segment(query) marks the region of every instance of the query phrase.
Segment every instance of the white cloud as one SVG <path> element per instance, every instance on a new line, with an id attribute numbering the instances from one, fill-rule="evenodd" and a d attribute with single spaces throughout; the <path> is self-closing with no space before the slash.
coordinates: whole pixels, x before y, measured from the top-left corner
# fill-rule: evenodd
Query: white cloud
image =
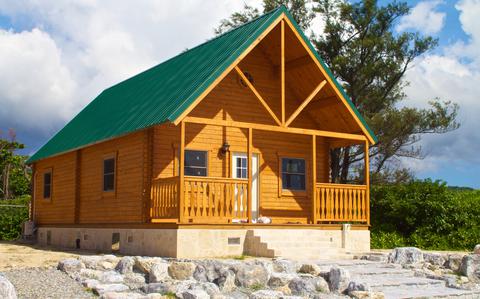
<path id="1" fill-rule="evenodd" d="M 33 0 L 17 1 L 0 0 L 0 12 L 11 19 L 15 27 L 31 28 L 22 32 L 13 30 L 1 31 L 0 40 L 0 129 L 14 127 L 20 131 L 35 131 L 44 136 L 49 136 L 59 128 L 104 89 L 122 80 L 132 76 L 212 37 L 213 31 L 221 19 L 242 8 L 244 3 L 237 1 L 155 1 L 139 0 L 134 2 L 111 0 L 61 1 L 53 0 L 37 1 Z"/>
<path id="2" fill-rule="evenodd" d="M 426 34 L 434 34 L 439 32 L 443 28 L 445 21 L 446 14 L 437 10 L 438 6 L 443 3 L 443 1 L 437 0 L 430 1 L 426 1 L 420 2 L 414 7 L 412 9 L 409 15 L 402 17 L 396 29 L 399 32 L 409 29 L 417 30 Z"/>
<path id="3" fill-rule="evenodd" d="M 480 127 L 480 102 L 478 98 L 480 91 L 480 51 L 478 51 L 480 44 L 480 22 L 477 17 L 480 13 L 480 0 L 467 0 L 459 2 L 456 6 L 460 13 L 460 20 L 463 29 L 470 39 L 464 42 L 459 42 L 444 49 L 442 54 L 431 54 L 415 61 L 415 66 L 408 71 L 406 76 L 410 84 L 405 90 L 409 100 L 406 105 L 425 107 L 426 100 L 438 97 L 444 100 L 451 100 L 459 104 L 460 108 L 458 119 L 461 124 L 460 129 L 446 134 L 427 136 L 420 142 L 428 155 L 426 159 L 414 162 L 417 170 L 426 172 L 434 171 L 442 166 L 447 166 L 454 170 L 457 165 L 469 165 L 473 167 L 480 163 L 478 152 L 480 145 L 480 135 L 478 131 Z M 432 168 L 432 164 L 436 164 L 436 168 Z"/>
<path id="4" fill-rule="evenodd" d="M 38 29 L 16 33 L 9 31 L 0 30 L 0 126 L 16 127 L 21 126 L 30 129 L 36 129 L 51 130 L 70 117 L 73 112 L 71 104 L 67 99 L 71 98 L 76 87 L 76 83 L 72 80 L 70 72 L 61 62 L 62 53 L 48 34 Z"/>

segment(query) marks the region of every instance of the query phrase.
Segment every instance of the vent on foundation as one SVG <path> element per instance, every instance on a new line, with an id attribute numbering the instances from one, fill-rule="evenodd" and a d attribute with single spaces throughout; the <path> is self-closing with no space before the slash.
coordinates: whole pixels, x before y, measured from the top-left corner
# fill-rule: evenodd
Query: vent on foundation
<path id="1" fill-rule="evenodd" d="M 47 232 L 47 238 L 46 242 L 47 246 L 50 245 L 51 245 L 51 232 L 49 229 Z"/>
<path id="2" fill-rule="evenodd" d="M 128 236 L 127 241 L 128 243 L 132 243 L 133 241 L 133 236 Z"/>
<path id="3" fill-rule="evenodd" d="M 80 243 L 81 241 L 78 237 L 76 240 L 76 249 L 80 249 Z"/>
<path id="4" fill-rule="evenodd" d="M 84 234 L 83 237 L 83 239 L 84 241 L 89 240 L 89 235 L 88 234 Z"/>
<path id="5" fill-rule="evenodd" d="M 228 245 L 240 245 L 240 238 L 238 237 L 229 237 L 228 240 Z"/>
<path id="6" fill-rule="evenodd" d="M 112 243 L 111 248 L 112 252 L 119 251 L 120 249 L 120 233 L 116 232 L 117 233 L 112 233 Z"/>

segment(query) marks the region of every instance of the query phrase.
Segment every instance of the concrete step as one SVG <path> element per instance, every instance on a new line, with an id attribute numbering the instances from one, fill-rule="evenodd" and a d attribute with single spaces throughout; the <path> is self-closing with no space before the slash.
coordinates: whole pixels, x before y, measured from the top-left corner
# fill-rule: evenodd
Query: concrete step
<path id="1" fill-rule="evenodd" d="M 299 248 L 317 249 L 330 248 L 339 248 L 342 246 L 341 245 L 329 242 L 317 241 L 310 242 L 306 243 L 305 242 L 285 241 L 270 241 L 262 239 L 262 242 L 266 243 L 269 247 L 274 248 L 290 248 L 294 249 Z"/>

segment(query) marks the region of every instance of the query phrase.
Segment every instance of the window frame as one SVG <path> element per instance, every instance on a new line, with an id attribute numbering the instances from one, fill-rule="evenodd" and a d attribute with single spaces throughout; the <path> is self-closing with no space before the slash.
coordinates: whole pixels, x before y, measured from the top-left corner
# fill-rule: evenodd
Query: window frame
<path id="1" fill-rule="evenodd" d="M 115 196 L 116 195 L 117 187 L 117 173 L 118 175 L 117 168 L 117 164 L 118 160 L 117 153 L 112 153 L 104 155 L 103 154 L 102 160 L 101 173 L 102 177 L 102 181 L 101 188 L 103 195 L 111 195 Z M 105 175 L 110 175 L 113 174 L 113 189 L 109 190 L 105 190 Z M 105 171 L 105 161 L 107 160 L 111 160 L 112 158 L 114 162 L 114 166 L 113 173 L 110 173 L 106 174 Z"/>
<path id="2" fill-rule="evenodd" d="M 53 168 L 47 168 L 42 171 L 42 199 L 46 201 L 51 201 L 53 197 Z M 46 184 L 45 183 L 45 175 L 48 175 L 46 174 L 50 174 L 50 183 L 48 184 L 49 186 L 49 197 L 45 197 L 45 188 Z"/>
<path id="3" fill-rule="evenodd" d="M 184 151 L 184 175 L 190 177 L 208 177 L 210 168 L 209 166 L 210 156 L 210 150 L 191 148 L 185 148 Z M 187 168 L 186 161 L 186 153 L 187 151 L 202 152 L 205 154 L 205 176 L 187 175 L 185 169 Z M 202 167 L 190 167 L 193 168 L 204 168 Z"/>
<path id="4" fill-rule="evenodd" d="M 306 197 L 308 193 L 309 187 L 309 162 L 306 156 L 298 155 L 280 155 L 279 153 L 278 158 L 278 197 L 287 196 L 295 196 Z M 303 160 L 305 164 L 305 171 L 304 175 L 305 179 L 305 190 L 283 189 L 283 159 L 290 159 Z"/>

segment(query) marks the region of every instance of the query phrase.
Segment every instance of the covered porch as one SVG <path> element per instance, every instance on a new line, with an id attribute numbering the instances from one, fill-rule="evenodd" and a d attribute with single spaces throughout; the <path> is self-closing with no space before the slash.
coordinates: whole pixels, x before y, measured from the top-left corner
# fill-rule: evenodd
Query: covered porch
<path id="1" fill-rule="evenodd" d="M 247 176 L 243 178 L 236 178 L 231 175 L 231 171 L 223 171 L 223 176 L 196 176 L 185 175 L 185 167 L 186 131 L 189 126 L 200 125 L 227 128 L 237 128 L 246 131 L 246 151 L 247 165 L 252 165 L 252 158 L 254 153 L 253 138 L 254 132 L 265 132 L 269 134 L 289 134 L 302 135 L 310 140 L 310 150 L 305 153 L 309 170 L 305 172 L 305 184 L 304 196 L 309 203 L 302 209 L 307 209 L 308 216 L 306 222 L 302 223 L 285 220 L 276 220 L 273 224 L 335 224 L 347 223 L 369 225 L 370 221 L 368 154 L 364 158 L 365 167 L 364 182 L 358 185 L 330 183 L 328 178 L 317 175 L 318 168 L 317 159 L 317 138 L 323 138 L 328 141 L 328 149 L 342 146 L 355 145 L 363 145 L 365 152 L 368 153 L 369 144 L 368 139 L 363 135 L 269 125 L 255 124 L 230 120 L 219 120 L 196 117 L 187 117 L 178 125 L 180 138 L 178 150 L 179 154 L 177 175 L 152 179 L 151 183 L 148 206 L 150 222 L 154 223 L 203 224 L 229 224 L 240 223 L 251 224 L 258 223 L 258 216 L 270 217 L 268 209 L 264 209 L 262 202 L 266 199 L 264 194 L 259 190 L 257 199 L 253 195 L 254 175 L 262 182 L 262 170 L 255 174 L 251 171 L 253 167 L 246 167 Z M 282 176 L 279 168 L 276 175 Z M 287 215 L 290 211 L 284 210 Z"/>

